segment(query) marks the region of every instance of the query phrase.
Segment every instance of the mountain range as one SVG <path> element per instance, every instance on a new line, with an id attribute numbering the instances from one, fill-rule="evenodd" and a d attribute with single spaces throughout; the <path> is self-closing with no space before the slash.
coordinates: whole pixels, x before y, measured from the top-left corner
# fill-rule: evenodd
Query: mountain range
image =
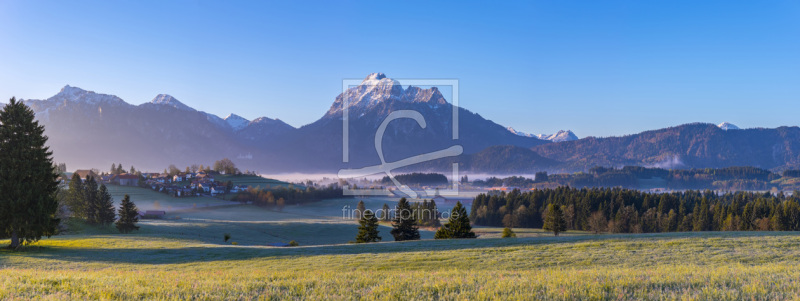
<path id="1" fill-rule="evenodd" d="M 540 134 L 536 135 L 518 131 L 511 127 L 506 128 L 511 132 L 515 134 L 520 136 L 531 137 L 535 137 L 539 139 L 554 142 L 574 141 L 579 139 L 572 131 L 568 130 L 561 130 L 554 134 L 549 135 L 545 134 Z"/>
<path id="2" fill-rule="evenodd" d="M 518 132 L 463 108 L 451 105 L 437 88 L 404 87 L 379 72 L 366 77 L 360 85 L 348 89 L 335 98 L 329 110 L 315 122 L 296 128 L 276 118 L 261 117 L 251 121 L 235 114 L 223 117 L 196 110 L 167 94 L 161 94 L 145 104 L 132 105 L 117 97 L 67 86 L 54 96 L 43 100 L 24 100 L 36 113 L 37 118 L 45 127 L 56 161 L 67 163 L 70 168 L 101 168 L 116 163 L 135 166 L 139 169 L 158 171 L 169 165 L 209 164 L 224 157 L 232 159 L 241 169 L 269 173 L 299 172 L 308 173 L 331 173 L 343 168 L 357 168 L 382 164 L 375 148 L 377 130 L 388 114 L 401 110 L 415 111 L 426 120 L 424 129 L 412 119 L 398 119 L 387 124 L 381 142 L 386 163 L 458 145 L 462 145 L 463 155 L 407 166 L 402 170 L 449 170 L 452 163 L 458 163 L 461 171 L 489 173 L 532 173 L 538 171 L 582 171 L 597 165 L 616 167 L 627 165 L 654 166 L 673 168 L 704 168 L 734 166 L 752 166 L 776 170 L 800 167 L 800 127 L 784 127 L 773 129 L 741 129 L 731 124 L 689 124 L 621 137 L 579 139 L 572 131 L 561 131 L 552 135 L 535 135 Z M 348 123 L 348 162 L 343 162 L 343 123 L 345 111 Z M 453 110 L 458 110 L 458 140 L 453 139 Z"/>

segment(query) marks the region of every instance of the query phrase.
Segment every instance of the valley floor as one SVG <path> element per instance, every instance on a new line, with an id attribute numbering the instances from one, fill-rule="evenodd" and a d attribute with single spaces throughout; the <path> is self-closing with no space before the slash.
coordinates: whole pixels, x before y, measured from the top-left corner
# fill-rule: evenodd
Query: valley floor
<path id="1" fill-rule="evenodd" d="M 519 238 L 501 239 L 498 228 L 475 228 L 482 238 L 469 240 L 432 240 L 432 231 L 422 231 L 423 241 L 387 242 L 357 245 L 347 244 L 357 234 L 357 223 L 341 218 L 341 206 L 357 203 L 353 198 L 326 201 L 303 207 L 287 207 L 281 213 L 246 205 L 205 208 L 172 212 L 163 220 L 145 220 L 140 223 L 141 230 L 129 235 L 120 234 L 112 228 L 92 227 L 73 222 L 69 233 L 44 239 L 20 252 L 0 250 L 0 300 L 128 299 L 199 300 L 236 299 L 388 299 L 392 300 L 481 299 L 563 300 L 570 299 L 698 299 L 721 300 L 744 299 L 800 299 L 800 236 L 790 232 L 738 232 L 598 235 L 570 232 L 556 238 L 539 229 L 516 229 Z M 160 199 L 161 206 L 179 208 L 182 203 L 195 201 Z M 299 241 L 300 247 L 269 247 L 268 243 Z M 368 209 L 392 200 L 365 199 Z M 391 240 L 386 224 L 380 230 L 384 240 Z M 225 233 L 232 234 L 229 242 L 222 240 Z"/>
<path id="2" fill-rule="evenodd" d="M 0 259 L 0 299 L 174 299 L 535 299 L 548 300 L 571 299 L 800 299 L 800 269 L 800 236 L 784 233 L 735 232 L 731 233 L 689 233 L 646 235 L 586 235 L 580 236 L 383 243 L 364 245 L 334 245 L 285 248 L 207 244 L 195 241 L 153 237 L 146 239 L 136 235 L 88 235 L 62 236 L 44 240 L 23 252 L 2 251 Z"/>

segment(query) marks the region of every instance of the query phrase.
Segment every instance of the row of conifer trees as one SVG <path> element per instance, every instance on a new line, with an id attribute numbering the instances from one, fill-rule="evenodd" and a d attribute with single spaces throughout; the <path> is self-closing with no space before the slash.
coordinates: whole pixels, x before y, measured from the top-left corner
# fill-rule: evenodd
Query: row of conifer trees
<path id="1" fill-rule="evenodd" d="M 125 195 L 120 205 L 119 212 L 119 220 L 117 218 L 112 198 L 105 185 L 96 181 L 94 177 L 89 176 L 84 182 L 76 172 L 72 177 L 66 195 L 65 202 L 73 217 L 85 220 L 87 223 L 95 225 L 109 225 L 114 223 L 119 231 L 123 233 L 128 233 L 139 228 L 136 224 L 138 221 L 138 210 L 135 205 L 130 199 L 129 195 Z"/>
<path id="2" fill-rule="evenodd" d="M 564 224 L 562 228 L 596 232 L 637 233 L 703 231 L 800 231 L 800 191 L 789 195 L 783 193 L 757 192 L 742 192 L 720 193 L 712 191 L 686 191 L 666 193 L 653 193 L 621 188 L 582 188 L 559 187 L 554 189 L 544 189 L 527 192 L 515 191 L 490 195 L 482 194 L 474 199 L 471 209 L 471 219 L 478 225 L 523 228 L 549 228 L 547 217 L 556 210 Z"/>
<path id="3" fill-rule="evenodd" d="M 401 198 L 396 206 L 394 217 L 392 220 L 392 229 L 390 233 L 396 241 L 420 240 L 418 215 L 422 206 L 419 205 L 415 206 L 410 204 L 406 198 Z M 469 217 L 465 207 L 459 201 L 453 209 L 447 222 L 436 231 L 435 238 L 439 239 L 462 238 L 477 238 L 471 227 Z M 360 214 L 359 225 L 359 231 L 356 237 L 355 243 L 362 243 L 377 242 L 383 240 L 378 231 L 379 219 L 373 211 L 367 209 L 363 209 L 363 202 L 359 202 L 358 211 L 364 214 Z M 431 202 L 433 206 L 433 210 L 436 210 L 435 203 L 433 201 L 424 203 L 424 208 L 430 208 Z M 383 213 L 387 217 L 388 206 L 384 204 Z M 438 222 L 438 218 L 434 219 Z"/>

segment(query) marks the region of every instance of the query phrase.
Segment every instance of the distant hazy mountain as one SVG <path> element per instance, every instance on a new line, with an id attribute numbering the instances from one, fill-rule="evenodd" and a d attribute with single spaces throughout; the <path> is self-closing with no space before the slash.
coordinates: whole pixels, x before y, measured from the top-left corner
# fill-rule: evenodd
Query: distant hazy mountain
<path id="1" fill-rule="evenodd" d="M 537 135 L 538 138 L 544 140 L 548 140 L 554 142 L 574 141 L 580 139 L 571 131 L 565 131 L 561 130 L 555 134 L 549 135 L 543 134 Z"/>
<path id="2" fill-rule="evenodd" d="M 473 154 L 462 155 L 457 158 L 447 158 L 421 164 L 415 168 L 408 168 L 400 170 L 406 172 L 419 170 L 445 172 L 446 173 L 452 169 L 452 163 L 458 163 L 459 167 L 459 171 L 467 171 L 484 173 L 508 175 L 513 174 L 532 174 L 538 171 L 554 170 L 558 170 L 563 166 L 561 162 L 547 158 L 541 156 L 532 150 L 527 148 L 514 146 L 502 145 L 498 146 L 491 146 L 477 153 Z"/>
<path id="3" fill-rule="evenodd" d="M 536 136 L 515 131 L 459 107 L 458 140 L 452 138 L 452 107 L 437 88 L 404 87 L 380 73 L 370 74 L 359 86 L 350 88 L 337 96 L 329 110 L 319 120 L 296 129 L 278 119 L 263 117 L 251 121 L 232 113 L 225 118 L 196 110 L 166 94 L 157 95 L 152 101 L 139 105 L 132 105 L 115 96 L 97 93 L 67 86 L 54 96 L 44 100 L 25 100 L 45 127 L 56 161 L 66 163 L 70 169 L 93 167 L 103 169 L 115 162 L 157 172 L 172 163 L 180 167 L 196 163 L 208 165 L 224 157 L 234 160 L 240 168 L 267 173 L 292 172 L 335 172 L 341 168 L 356 168 L 381 164 L 375 146 L 377 129 L 389 113 L 400 110 L 413 110 L 425 117 L 425 129 L 410 119 L 395 120 L 388 125 L 381 143 L 386 163 L 458 145 L 463 146 L 464 154 L 456 158 L 447 158 L 408 167 L 403 170 L 448 170 L 453 163 L 458 163 L 462 171 L 494 173 L 532 173 L 538 171 L 582 171 L 595 166 L 621 167 L 627 165 L 653 166 L 668 168 L 712 168 L 732 166 L 752 166 L 776 170 L 800 167 L 800 127 L 784 127 L 773 129 L 741 129 L 731 124 L 690 124 L 620 137 L 578 139 L 571 131 L 560 131 L 556 134 Z M 343 164 L 342 143 L 345 105 L 348 110 L 349 162 Z"/>
<path id="4" fill-rule="evenodd" d="M 501 126 L 459 107 L 459 140 L 452 140 L 452 106 L 436 88 L 403 87 L 379 72 L 367 77 L 359 86 L 350 88 L 336 98 L 329 111 L 317 121 L 297 129 L 277 119 L 263 117 L 250 121 L 233 113 L 225 118 L 196 110 L 166 94 L 157 95 L 152 101 L 137 106 L 129 104 L 117 97 L 67 86 L 54 96 L 45 100 L 25 100 L 44 125 L 57 161 L 67 163 L 70 168 L 105 167 L 115 163 L 132 164 L 140 169 L 161 170 L 169 164 L 184 166 L 195 163 L 210 164 L 215 160 L 227 157 L 235 161 L 241 168 L 269 172 L 333 172 L 344 167 L 357 168 L 380 163 L 375 147 L 375 134 L 380 124 L 390 112 L 403 109 L 419 112 L 427 122 L 424 130 L 411 119 L 396 120 L 390 123 L 383 138 L 384 155 L 388 162 L 446 148 L 456 144 L 462 145 L 466 154 L 476 153 L 491 146 L 510 145 L 527 148 L 549 142 L 533 138 L 514 135 Z M 345 102 L 349 110 L 349 163 L 342 163 L 342 121 Z"/>
<path id="5" fill-rule="evenodd" d="M 389 113 L 398 110 L 412 110 L 420 113 L 426 121 L 426 128 L 421 128 L 414 120 L 402 119 L 389 123 L 382 141 L 383 151 L 387 163 L 417 155 L 447 148 L 456 144 L 463 146 L 465 154 L 473 154 L 495 145 L 512 145 L 527 148 L 549 142 L 533 138 L 514 135 L 501 126 L 463 108 L 459 108 L 459 140 L 452 140 L 452 105 L 446 101 L 438 88 L 423 89 L 418 87 L 405 87 L 381 73 L 374 73 L 365 78 L 359 86 L 350 88 L 337 97 L 327 113 L 320 119 L 284 137 L 279 143 L 263 146 L 277 158 L 283 158 L 271 164 L 282 170 L 290 170 L 302 167 L 317 170 L 336 170 L 343 167 L 356 168 L 381 163 L 375 148 L 375 137 L 377 129 Z M 345 104 L 348 108 L 349 124 L 349 163 L 342 163 L 342 140 L 343 130 L 342 121 Z"/>
<path id="6" fill-rule="evenodd" d="M 579 139 L 572 131 L 568 130 L 567 131 L 561 130 L 554 134 L 549 135 L 545 134 L 540 134 L 536 135 L 515 130 L 514 128 L 508 126 L 507 130 L 512 133 L 519 136 L 530 137 L 535 137 L 541 140 L 545 140 L 555 142 L 573 141 Z"/>
<path id="7" fill-rule="evenodd" d="M 735 166 L 751 166 L 775 170 L 800 167 L 800 127 L 782 127 L 775 129 L 764 129 L 726 130 L 712 124 L 695 123 L 621 137 L 599 138 L 590 137 L 574 141 L 537 146 L 531 149 L 544 157 L 561 162 L 561 169 L 571 171 L 584 170 L 593 166 L 620 167 L 626 165 L 633 165 L 669 168 L 713 168 Z"/>
<path id="8" fill-rule="evenodd" d="M 207 165 L 223 157 L 233 158 L 257 151 L 242 141 L 250 132 L 285 131 L 286 124 L 275 125 L 276 129 L 262 130 L 264 122 L 250 123 L 237 130 L 219 117 L 192 109 L 169 95 L 159 95 L 150 102 L 137 106 L 126 103 L 118 97 L 66 86 L 56 95 L 45 100 L 24 100 L 37 114 L 37 119 L 46 126 L 46 133 L 56 161 L 67 163 L 70 169 L 91 167 L 104 169 L 114 163 L 123 163 L 127 169 L 131 164 L 141 169 L 160 170 L 171 164 L 185 166 L 195 163 Z"/>

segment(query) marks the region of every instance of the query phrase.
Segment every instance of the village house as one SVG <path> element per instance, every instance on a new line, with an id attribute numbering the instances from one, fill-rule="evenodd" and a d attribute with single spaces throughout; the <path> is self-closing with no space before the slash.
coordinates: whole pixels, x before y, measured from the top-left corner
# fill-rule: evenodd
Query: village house
<path id="1" fill-rule="evenodd" d="M 170 183 L 172 182 L 172 178 L 167 175 L 169 174 L 159 174 L 152 176 L 152 179 L 160 183 L 165 184 Z"/>
<path id="2" fill-rule="evenodd" d="M 100 178 L 102 183 L 109 183 L 111 182 L 114 175 L 108 174 L 102 174 Z"/>
<path id="3" fill-rule="evenodd" d="M 133 174 L 129 174 L 125 173 L 127 174 L 121 174 L 116 176 L 111 180 L 118 183 L 118 185 L 125 186 L 138 186 L 139 184 L 139 177 Z"/>
<path id="4" fill-rule="evenodd" d="M 212 195 L 225 194 L 225 187 L 221 186 L 214 186 L 210 188 L 210 192 Z"/>

